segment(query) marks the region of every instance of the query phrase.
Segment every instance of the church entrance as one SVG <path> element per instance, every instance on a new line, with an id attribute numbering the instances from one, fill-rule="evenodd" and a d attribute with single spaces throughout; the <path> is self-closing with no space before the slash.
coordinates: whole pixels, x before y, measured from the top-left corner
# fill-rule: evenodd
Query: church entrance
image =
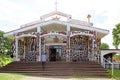
<path id="1" fill-rule="evenodd" d="M 61 50 L 62 47 L 58 45 L 53 45 L 55 46 L 50 46 L 49 51 L 49 60 L 52 61 L 61 61 L 61 57 L 62 49 Z"/>
<path id="2" fill-rule="evenodd" d="M 56 49 L 54 48 L 50 48 L 50 56 L 49 54 L 50 58 L 50 61 L 56 61 Z"/>

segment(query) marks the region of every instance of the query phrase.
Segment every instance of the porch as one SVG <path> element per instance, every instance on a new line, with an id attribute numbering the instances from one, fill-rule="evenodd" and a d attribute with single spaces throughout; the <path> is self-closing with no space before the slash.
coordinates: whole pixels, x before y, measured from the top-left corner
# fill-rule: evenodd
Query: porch
<path id="1" fill-rule="evenodd" d="M 74 31 L 76 32 L 70 32 L 70 34 L 67 38 L 66 32 L 54 32 L 46 33 L 48 32 L 39 33 L 37 32 L 19 33 L 15 35 L 14 44 L 14 57 L 15 61 L 41 61 L 41 51 L 46 51 L 47 53 L 48 61 L 71 61 L 94 61 L 99 63 L 100 61 L 100 57 L 98 56 L 100 51 L 99 47 L 100 41 L 100 39 L 98 39 L 94 38 L 94 36 L 93 32 L 86 31 L 84 32 Z"/>

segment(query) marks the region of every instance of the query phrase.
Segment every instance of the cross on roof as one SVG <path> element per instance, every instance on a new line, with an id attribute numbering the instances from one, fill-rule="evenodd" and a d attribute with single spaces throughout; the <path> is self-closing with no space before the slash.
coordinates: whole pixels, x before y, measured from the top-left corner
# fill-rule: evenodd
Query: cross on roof
<path id="1" fill-rule="evenodd" d="M 57 4 L 58 6 L 57 0 L 56 0 L 55 5 L 55 11 L 57 11 Z"/>

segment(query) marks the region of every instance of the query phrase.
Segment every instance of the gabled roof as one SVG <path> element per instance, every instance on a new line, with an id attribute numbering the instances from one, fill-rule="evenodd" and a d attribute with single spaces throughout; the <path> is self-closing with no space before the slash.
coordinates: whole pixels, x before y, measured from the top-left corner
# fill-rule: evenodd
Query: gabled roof
<path id="1" fill-rule="evenodd" d="M 66 27 L 69 23 L 69 26 L 76 28 L 82 29 L 85 30 L 95 31 L 99 33 L 101 33 L 103 34 L 98 36 L 102 37 L 109 33 L 109 31 L 107 30 L 102 29 L 93 27 L 92 28 L 93 24 L 88 22 L 77 20 L 71 18 L 71 15 L 67 14 L 57 11 L 54 11 L 50 13 L 42 16 L 40 17 L 41 19 L 27 24 L 21 25 L 22 26 L 18 29 L 5 33 L 4 36 L 9 36 L 15 34 L 15 33 L 24 32 L 28 30 L 34 29 L 38 27 L 46 26 L 52 24 L 65 25 Z M 67 18 L 67 21 L 66 21 L 56 20 L 58 19 L 53 20 L 53 19 L 45 21 L 45 17 L 46 18 L 53 16 L 54 15 L 59 15 L 64 17 Z"/>
<path id="2" fill-rule="evenodd" d="M 68 18 L 66 19 L 71 19 L 71 15 L 67 14 L 57 11 L 53 11 L 53 12 L 46 14 L 40 17 L 40 20 L 39 20 L 25 24 L 24 24 L 20 26 L 21 28 L 26 27 L 27 27 L 38 24 L 44 21 L 45 21 L 45 19 L 54 15 L 58 15 Z"/>
<path id="3" fill-rule="evenodd" d="M 12 35 L 16 33 L 22 32 L 32 29 L 42 26 L 44 26 L 52 24 L 59 24 L 57 25 L 61 24 L 59 25 L 65 25 L 69 24 L 71 27 L 80 28 L 81 29 L 94 31 L 105 34 L 105 35 L 109 33 L 109 31 L 107 30 L 102 29 L 93 27 L 85 26 L 77 24 L 75 24 L 63 21 L 53 20 L 48 20 L 50 21 L 45 21 L 38 24 L 32 25 L 28 27 L 20 28 L 16 30 L 5 33 L 4 36 L 7 36 Z"/>
<path id="4" fill-rule="evenodd" d="M 90 26 L 93 26 L 93 24 L 92 23 L 86 22 L 85 21 L 80 21 L 80 20 L 72 19 L 72 16 L 68 14 L 57 11 L 53 11 L 53 12 L 46 14 L 40 17 L 40 20 L 37 20 L 37 21 L 31 22 L 20 26 L 22 29 L 23 27 L 29 27 L 30 26 L 36 25 L 38 24 L 45 21 L 45 19 L 54 15 L 59 15 L 67 18 L 67 22 L 72 23 L 72 24 L 77 24 L 82 26 L 89 26 L 90 27 Z M 55 20 L 57 20 L 56 18 Z M 57 17 L 56 17 L 57 18 Z"/>
<path id="5" fill-rule="evenodd" d="M 51 17 L 49 16 L 58 15 L 68 18 L 71 18 L 72 16 L 68 14 L 63 13 L 58 11 L 53 11 L 53 12 L 46 14 L 40 17 L 41 19 Z"/>

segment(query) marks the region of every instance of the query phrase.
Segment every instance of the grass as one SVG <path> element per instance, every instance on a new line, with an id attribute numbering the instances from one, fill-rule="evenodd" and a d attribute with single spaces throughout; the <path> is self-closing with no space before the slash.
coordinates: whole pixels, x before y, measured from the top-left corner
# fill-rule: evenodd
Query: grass
<path id="1" fill-rule="evenodd" d="M 110 74 L 111 77 L 117 79 L 115 80 L 120 80 L 120 69 L 114 69 L 114 75 L 112 77 L 112 69 L 107 69 L 107 70 Z"/>
<path id="2" fill-rule="evenodd" d="M 79 74 L 75 74 L 71 75 L 71 78 L 78 78 L 83 77 Z"/>
<path id="3" fill-rule="evenodd" d="M 25 77 L 25 75 L 19 74 L 5 73 L 0 73 L 0 80 L 20 80 L 20 79 Z M 107 69 L 107 70 L 109 73 L 111 78 L 115 78 L 116 80 L 120 80 L 120 69 L 114 69 L 114 75 L 112 77 L 112 69 Z M 73 80 L 75 79 L 76 80 L 82 77 L 81 75 L 76 75 L 78 74 L 74 75 L 76 74 L 72 75 L 71 78 L 73 78 Z"/>
<path id="4" fill-rule="evenodd" d="M 24 77 L 24 75 L 18 74 L 6 73 L 0 73 L 0 80 L 19 80 Z"/>

